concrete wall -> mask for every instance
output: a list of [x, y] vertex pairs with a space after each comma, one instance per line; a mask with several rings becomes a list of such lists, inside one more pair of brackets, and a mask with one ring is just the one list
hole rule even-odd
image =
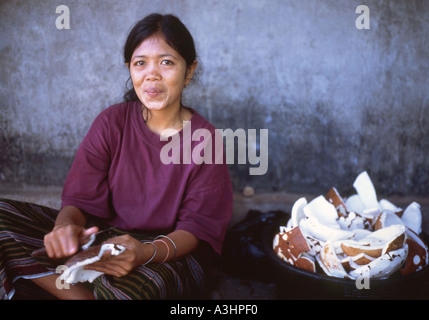
[[[334, 185], [346, 192], [352, 192], [351, 184], [358, 173], [367, 169], [380, 194], [429, 194], [429, 2], [413, 0], [365, 1], [357, 0], [209, 0], [170, 0], [156, 1], [134, 0], [58, 0], [1, 0], [0, 8], [0, 183], [61, 185], [64, 181], [77, 147], [95, 116], [109, 105], [120, 102], [128, 74], [122, 60], [121, 50], [128, 32], [135, 22], [151, 12], [174, 13], [186, 24], [195, 38], [201, 67], [199, 81], [186, 92], [185, 100], [219, 128], [269, 129], [269, 165], [267, 173], [261, 176], [249, 176], [249, 165], [230, 165], [231, 174], [236, 192], [249, 183], [259, 192], [283, 191], [323, 193]], [[360, 16], [354, 10], [363, 3], [370, 8], [370, 30], [357, 30], [355, 20]], [[62, 3], [70, 8], [70, 29], [57, 30], [55, 23], [58, 15], [55, 10]]]

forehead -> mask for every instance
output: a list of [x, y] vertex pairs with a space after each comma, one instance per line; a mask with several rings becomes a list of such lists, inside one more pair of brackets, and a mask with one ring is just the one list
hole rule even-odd
[[171, 55], [179, 59], [181, 57], [179, 53], [169, 45], [167, 43], [163, 35], [158, 33], [147, 38], [140, 43], [136, 48], [133, 53], [133, 57], [136, 56], [150, 56], [154, 55], [158, 56], [161, 55]]

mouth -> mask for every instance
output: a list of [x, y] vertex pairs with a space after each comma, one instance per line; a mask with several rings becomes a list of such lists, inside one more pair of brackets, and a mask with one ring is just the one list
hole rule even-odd
[[144, 93], [151, 98], [155, 98], [159, 96], [162, 92], [162, 90], [157, 88], [149, 88], [144, 90]]

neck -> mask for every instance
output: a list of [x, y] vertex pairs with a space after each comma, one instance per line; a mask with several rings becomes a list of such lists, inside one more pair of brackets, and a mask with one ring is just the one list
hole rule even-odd
[[166, 133], [166, 130], [179, 131], [183, 128], [183, 121], [186, 121], [190, 119], [190, 111], [186, 107], [180, 106], [174, 110], [160, 109], [162, 110], [150, 110], [144, 107], [142, 110], [142, 114], [147, 126], [151, 131], [160, 135], [162, 132]]

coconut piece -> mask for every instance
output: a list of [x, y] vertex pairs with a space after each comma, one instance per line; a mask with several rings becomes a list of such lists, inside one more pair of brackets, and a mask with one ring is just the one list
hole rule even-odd
[[400, 270], [401, 274], [404, 276], [420, 270], [424, 268], [429, 262], [429, 258], [428, 247], [420, 237], [415, 232], [408, 228], [407, 227], [406, 236], [407, 234], [406, 243], [408, 245], [409, 251], [406, 260], [403, 266]]
[[338, 226], [336, 222], [337, 218], [338, 218], [338, 214], [333, 204], [329, 203], [323, 195], [317, 197], [308, 203], [303, 209], [306, 217], [311, 218], [315, 218], [322, 224], [328, 226]]
[[346, 271], [349, 272], [352, 270], [358, 269], [359, 268], [363, 265], [365, 265], [373, 261], [375, 258], [369, 256], [364, 253], [359, 254], [359, 255], [351, 257], [350, 256], [346, 256], [341, 259], [341, 263]]
[[85, 270], [84, 266], [88, 265], [100, 260], [105, 252], [110, 251], [110, 255], [118, 255], [125, 251], [125, 247], [120, 245], [107, 243], [101, 245], [92, 247], [86, 250], [80, 252], [72, 257], [66, 261], [65, 266], [67, 267], [60, 277], [60, 280], [73, 284], [79, 282], [84, 282], [86, 281], [93, 282], [94, 279], [103, 274], [104, 273], [92, 270]]
[[299, 257], [301, 253], [309, 251], [310, 249], [305, 238], [304, 237], [299, 227], [295, 227], [289, 231], [284, 234], [282, 238], [284, 240], [288, 247], [287, 246], [288, 253], [289, 251], [296, 260]]
[[361, 215], [367, 219], [372, 223], [379, 214], [382, 211], [378, 208], [376, 207], [372, 207], [374, 208], [364, 209]]
[[312, 272], [316, 272], [315, 258], [312, 256], [306, 253], [304, 253], [295, 261], [294, 265], [299, 268], [305, 270]]
[[309, 227], [308, 226], [307, 219], [301, 219], [299, 222], [299, 226], [303, 235], [310, 235], [310, 231], [311, 232]]
[[84, 244], [81, 246], [82, 250], [87, 250], [92, 244], [95, 240], [96, 238], [96, 234], [98, 234], [98, 231], [97, 233], [93, 233], [89, 236], [89, 240]]
[[300, 223], [300, 228], [303, 235], [307, 243], [310, 248], [309, 254], [313, 256], [315, 256], [320, 253], [320, 251], [325, 244], [325, 242], [319, 239], [317, 239], [310, 235], [308, 231], [307, 222], [306, 220], [301, 220]]
[[292, 229], [294, 227], [292, 223], [292, 219], [290, 218], [287, 223], [286, 226], [280, 226], [280, 233], [285, 232], [288, 230]]
[[305, 220], [306, 231], [307, 231], [309, 235], [316, 239], [320, 240], [325, 243], [328, 240], [332, 240], [334, 241], [346, 239], [352, 239], [354, 235], [354, 231], [341, 229], [338, 224], [332, 225], [327, 225], [320, 223], [318, 219], [312, 217]]
[[352, 270], [357, 269], [355, 268], [361, 267], [355, 263], [351, 260], [351, 257], [341, 258], [341, 263], [345, 271], [348, 273]]
[[373, 261], [375, 258], [368, 255], [364, 253], [361, 253], [355, 256], [345, 256], [341, 261], [342, 265], [348, 264], [349, 268], [351, 269], [355, 269], [360, 266], [363, 265], [367, 264]]
[[370, 246], [370, 244], [362, 241], [363, 240], [359, 241], [349, 240], [351, 241], [346, 241], [341, 244], [341, 246], [344, 252], [349, 256], [355, 256], [359, 254], [364, 253], [372, 257], [379, 257], [381, 254], [383, 249], [382, 247], [378, 247], [374, 248], [374, 246]]
[[327, 275], [335, 277], [344, 278], [350, 278], [348, 274], [345, 270], [342, 264], [335, 251], [335, 248], [332, 241], [328, 240], [325, 244], [320, 253], [320, 261], [319, 263]]
[[276, 247], [278, 246], [280, 239], [280, 235], [284, 232], [282, 232], [275, 234], [275, 235], [273, 239], [273, 245], [272, 247], [274, 251], [276, 251]]
[[357, 229], [353, 230], [354, 234], [353, 238], [351, 240], [359, 241], [368, 236], [372, 233], [372, 231], [365, 229]]
[[408, 228], [409, 228], [418, 234], [420, 234], [422, 230], [421, 226], [422, 224], [422, 218], [420, 206], [417, 202], [412, 202], [404, 211], [402, 215], [401, 219]]
[[304, 237], [305, 238], [310, 249], [309, 254], [313, 256], [316, 256], [320, 251], [324, 244], [324, 242], [319, 239], [314, 238], [310, 233], [309, 227], [307, 225], [307, 219], [301, 219], [299, 225], [300, 229]]
[[371, 229], [371, 220], [368, 219], [352, 211], [346, 216], [340, 216], [337, 222], [340, 226], [343, 229], [354, 230], [358, 230]]
[[388, 200], [384, 199], [381, 199], [379, 202], [380, 209], [383, 210], [388, 210], [392, 211], [400, 217], [402, 216], [403, 210], [402, 208], [398, 207], [394, 204]]
[[358, 194], [353, 194], [355, 195], [352, 195], [346, 199], [346, 206], [349, 211], [353, 211], [361, 215], [362, 215], [363, 211], [364, 213], [365, 207], [363, 203]]
[[298, 259], [301, 253], [311, 251], [304, 237], [301, 232], [299, 227], [295, 227], [290, 230], [286, 232], [276, 234], [273, 244], [273, 248], [276, 253], [283, 259], [287, 261], [292, 264], [296, 260]]
[[372, 257], [376, 258], [390, 251], [396, 250], [402, 247], [405, 241], [405, 227], [401, 225], [395, 225], [372, 232], [367, 236], [358, 241], [354, 240], [346, 240], [341, 242], [341, 247], [345, 253], [349, 256], [355, 256], [359, 254], [364, 253]]
[[321, 250], [324, 244], [325, 243], [308, 235], [305, 235], [305, 237], [310, 248], [309, 254], [313, 256], [315, 256], [320, 253]]
[[342, 230], [340, 226], [337, 222], [338, 214], [333, 204], [332, 204], [323, 196], [319, 196], [308, 203], [303, 209], [306, 218], [304, 226], [305, 232], [314, 238], [324, 242], [329, 239], [333, 240], [348, 239], [353, 237], [353, 233], [349, 230]]
[[308, 244], [299, 227], [295, 227], [290, 230], [286, 232], [276, 234], [273, 241], [273, 248], [277, 255], [279, 257], [290, 264], [302, 269], [310, 271], [315, 273], [315, 265], [314, 258], [307, 254], [305, 254], [311, 250]]
[[377, 195], [373, 184], [367, 172], [365, 171], [358, 175], [353, 184], [353, 186], [357, 192], [361, 200], [364, 205], [365, 209], [371, 209], [375, 208], [379, 209], [379, 204], [377, 199]]
[[339, 217], [346, 217], [348, 214], [346, 205], [343, 199], [336, 188], [332, 187], [328, 192], [326, 196], [326, 198], [329, 202], [333, 204], [337, 211]]
[[300, 220], [305, 218], [305, 215], [303, 209], [308, 203], [305, 197], [304, 197], [297, 199], [294, 204], [291, 211], [291, 217], [290, 222], [291, 220], [291, 225], [289, 226], [294, 227], [299, 226], [299, 224]]
[[351, 260], [352, 261], [358, 265], [364, 265], [369, 263], [374, 260], [374, 258], [370, 256], [365, 254], [366, 253], [362, 253], [358, 255], [353, 257], [349, 257]]
[[389, 209], [385, 209], [377, 216], [374, 222], [374, 230], [379, 230], [379, 229], [394, 225], [404, 225], [404, 223], [398, 215], [394, 212]]
[[363, 277], [376, 278], [382, 279], [386, 278], [396, 271], [401, 267], [405, 260], [407, 256], [408, 252], [408, 246], [405, 244], [402, 248], [392, 251], [386, 253], [369, 263], [349, 272], [350, 276], [355, 279], [359, 277]]

